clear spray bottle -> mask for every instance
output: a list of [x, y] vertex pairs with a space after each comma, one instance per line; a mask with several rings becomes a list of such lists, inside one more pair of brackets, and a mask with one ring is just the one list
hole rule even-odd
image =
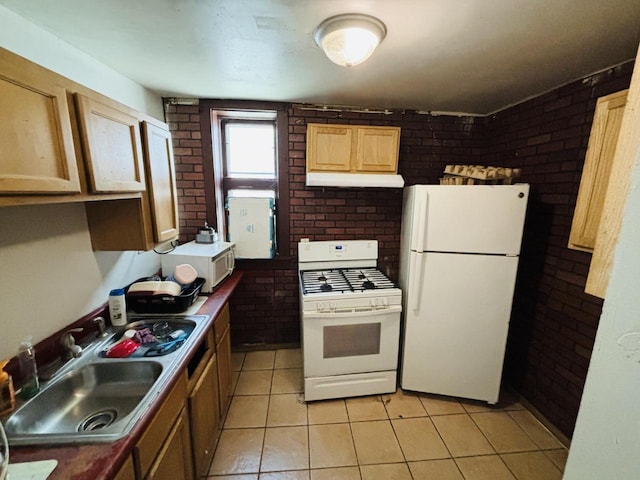
[[20, 370], [23, 380], [22, 386], [20, 392], [20, 396], [25, 399], [33, 397], [40, 389], [34, 348], [32, 342], [32, 337], [27, 337], [21, 344], [19, 348], [18, 355]]

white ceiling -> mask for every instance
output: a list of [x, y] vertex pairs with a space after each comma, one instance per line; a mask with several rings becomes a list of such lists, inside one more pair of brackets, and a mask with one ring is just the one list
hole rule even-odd
[[[485, 114], [492, 113], [576, 79], [634, 58], [640, 41], [640, 0], [55, 0], [0, 0], [1, 4], [132, 79], [164, 96], [266, 100]], [[327, 16], [353, 12], [375, 15], [387, 25], [387, 36], [373, 56], [364, 64], [351, 68], [338, 67], [329, 61], [313, 41], [313, 31]]]

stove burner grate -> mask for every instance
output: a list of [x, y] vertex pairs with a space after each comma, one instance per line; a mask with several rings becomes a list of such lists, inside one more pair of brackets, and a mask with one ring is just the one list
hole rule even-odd
[[389, 280], [386, 276], [376, 268], [370, 267], [371, 268], [349, 269], [341, 269], [300, 271], [303, 294], [326, 293], [330, 292], [339, 293], [346, 293], [363, 291], [368, 290], [396, 288], [395, 284]]

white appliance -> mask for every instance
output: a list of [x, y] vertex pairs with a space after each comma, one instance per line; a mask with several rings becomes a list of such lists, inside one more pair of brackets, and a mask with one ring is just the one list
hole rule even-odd
[[396, 388], [401, 310], [401, 290], [376, 268], [379, 243], [374, 240], [350, 241], [324, 241], [312, 242], [304, 240], [298, 244], [299, 262], [301, 323], [304, 379], [304, 395], [306, 401], [394, 392]]
[[406, 188], [404, 192], [401, 239], [400, 285], [404, 293], [404, 334], [401, 382], [402, 389], [482, 400], [492, 404], [498, 401], [502, 370], [529, 190], [529, 184], [510, 185], [418, 185]]
[[189, 264], [194, 267], [200, 277], [204, 278], [205, 282], [201, 291], [207, 293], [213, 292], [220, 283], [233, 272], [235, 266], [234, 247], [233, 243], [219, 241], [210, 244], [200, 243], [194, 241], [178, 246], [170, 252], [161, 255], [162, 276], [167, 276], [171, 275], [177, 265], [184, 264]]
[[237, 258], [253, 259], [258, 258], [273, 258], [275, 251], [275, 208], [274, 197], [233, 197], [229, 196], [226, 205], [228, 213], [228, 233], [227, 238], [236, 245], [235, 252]]

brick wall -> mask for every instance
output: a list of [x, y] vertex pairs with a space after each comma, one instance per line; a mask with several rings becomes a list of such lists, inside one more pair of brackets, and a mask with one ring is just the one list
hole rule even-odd
[[199, 109], [199, 105], [179, 105], [165, 104], [165, 116], [171, 130], [176, 171], [176, 180], [179, 204], [180, 234], [180, 241], [184, 243], [194, 239], [198, 228], [204, 224], [206, 217], [206, 203], [204, 185], [203, 162], [203, 153]]
[[505, 374], [509, 383], [513, 385], [556, 426], [568, 436], [572, 434], [585, 380], [603, 301], [583, 292], [592, 254], [567, 249], [569, 234], [597, 97], [628, 88], [633, 65], [629, 63], [577, 81], [492, 116], [487, 125], [488, 148], [486, 162], [490, 164], [522, 168], [522, 180], [532, 185], [508, 344]]
[[[399, 263], [399, 245], [402, 189], [353, 189], [305, 187], [306, 123], [334, 123], [372, 125], [392, 125], [401, 127], [399, 170], [408, 184], [423, 183], [436, 183], [447, 163], [468, 163], [475, 154], [479, 159], [485, 148], [484, 136], [485, 120], [472, 117], [434, 116], [412, 112], [378, 113], [320, 111], [293, 104], [289, 109], [289, 220], [290, 236], [288, 248], [281, 246], [281, 259], [272, 263], [238, 262], [237, 267], [246, 273], [232, 300], [232, 341], [235, 346], [300, 343], [297, 267], [297, 243], [302, 237], [314, 240], [355, 239], [376, 238], [379, 242], [379, 267], [397, 282]], [[173, 136], [180, 215], [181, 242], [191, 241], [206, 216], [199, 109], [197, 105], [167, 105], [165, 114]]]
[[[506, 378], [566, 435], [571, 437], [602, 305], [600, 300], [583, 292], [590, 259], [587, 253], [569, 250], [566, 246], [597, 97], [629, 87], [632, 63], [580, 80], [487, 118], [436, 116], [407, 111], [390, 114], [318, 111], [292, 105], [289, 109], [289, 173], [290, 177], [289, 246], [281, 249], [283, 259], [270, 263], [237, 265], [246, 274], [232, 300], [232, 341], [235, 346], [298, 343], [300, 339], [296, 266], [298, 241], [305, 236], [313, 240], [377, 238], [380, 242], [380, 266], [392, 279], [397, 280], [402, 195], [400, 189], [368, 189], [308, 188], [304, 186], [306, 123], [343, 123], [401, 126], [399, 170], [407, 184], [436, 183], [447, 163], [478, 163], [522, 168], [522, 181], [532, 184], [505, 368]], [[181, 221], [181, 241], [190, 241], [205, 218], [202, 158], [198, 106], [168, 105], [166, 112], [174, 140]]]

